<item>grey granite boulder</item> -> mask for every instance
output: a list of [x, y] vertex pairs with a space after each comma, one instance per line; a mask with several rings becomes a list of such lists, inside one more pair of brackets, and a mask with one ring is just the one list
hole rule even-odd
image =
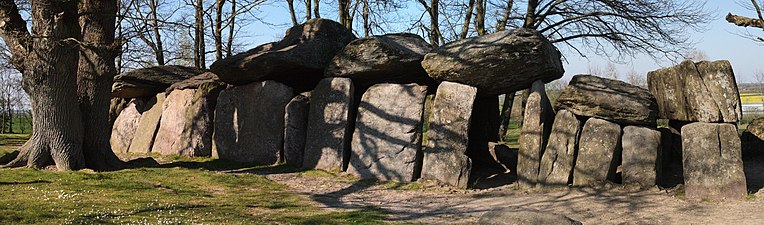
[[424, 83], [431, 81], [431, 79], [424, 70], [421, 65], [424, 55], [431, 51], [432, 47], [423, 39], [417, 35], [406, 33], [400, 33], [396, 34], [388, 34], [357, 39], [351, 42], [333, 58], [325, 72], [325, 76], [330, 77], [347, 77], [352, 79], [356, 84], [367, 85], [386, 82], [403, 83], [419, 82]]
[[556, 115], [549, 139], [546, 147], [541, 158], [539, 173], [537, 181], [540, 186], [566, 186], [568, 183], [573, 170], [574, 164], [577, 141], [582, 125], [573, 113], [566, 110], [560, 110]]
[[655, 125], [658, 113], [658, 106], [655, 99], [648, 90], [620, 81], [589, 75], [576, 75], [571, 80], [568, 86], [562, 91], [557, 100], [556, 106], [557, 110], [564, 109], [580, 116], [595, 117], [623, 124], [648, 125]]
[[126, 153], [133, 139], [141, 117], [141, 113], [143, 106], [143, 102], [139, 99], [132, 99], [126, 107], [122, 111], [116, 119], [112, 129], [112, 133], [110, 138], [110, 142], [112, 149], [115, 153]]
[[164, 103], [164, 108], [160, 125], [152, 151], [164, 154], [174, 154], [193, 157], [200, 156], [211, 156], [212, 148], [212, 138], [214, 127], [214, 113], [218, 95], [224, 86], [214, 82], [210, 82], [198, 85], [196, 89], [177, 89], [172, 91], [168, 96]]
[[589, 118], [584, 125], [579, 140], [579, 147], [573, 174], [573, 186], [595, 186], [603, 184], [609, 179], [614, 180], [618, 165], [617, 163], [620, 156], [621, 126], [612, 122], [595, 118]]
[[311, 90], [323, 77], [324, 71], [336, 53], [340, 51], [350, 42], [356, 38], [353, 33], [337, 22], [325, 19], [311, 19], [305, 23], [293, 27], [287, 30], [283, 39], [279, 41], [262, 45], [242, 53], [216, 61], [210, 67], [213, 72], [219, 76], [222, 81], [229, 84], [240, 85], [257, 81], [274, 80], [286, 84], [299, 92]]
[[131, 142], [128, 152], [133, 153], [147, 153], [151, 151], [154, 142], [154, 138], [159, 126], [159, 122], [163, 111], [163, 106], [166, 95], [163, 93], [159, 93], [149, 100], [144, 107], [144, 111], [141, 115], [133, 140]]
[[546, 93], [543, 81], [535, 81], [530, 90], [531, 92], [526, 103], [522, 127], [522, 131], [518, 141], [519, 143], [519, 152], [517, 160], [517, 168], [518, 184], [522, 187], [531, 187], [535, 186], [539, 171], [541, 157], [547, 144], [554, 120], [555, 114]]
[[559, 51], [538, 31], [526, 29], [514, 29], [456, 41], [434, 49], [432, 53], [427, 54], [422, 62], [422, 66], [433, 79], [440, 81], [446, 81], [455, 82], [477, 87], [481, 95], [489, 96], [510, 93], [529, 88], [534, 81], [539, 80], [549, 82], [562, 77], [564, 72]]
[[661, 147], [661, 132], [653, 128], [631, 126], [627, 126], [623, 129], [622, 144], [622, 173], [623, 183], [637, 185], [643, 187], [652, 187], [656, 185], [658, 180], [658, 158]]
[[697, 122], [686, 125], [681, 128], [683, 155], [683, 165], [685, 189], [685, 193], [688, 198], [699, 199], [743, 199], [747, 193], [746, 183], [741, 152], [740, 140], [737, 133], [737, 128], [734, 124]]
[[352, 150], [348, 172], [362, 178], [371, 178], [379, 180], [390, 180], [400, 182], [411, 182], [419, 178], [422, 162], [421, 142], [422, 138], [422, 117], [427, 90], [426, 86], [411, 84], [378, 84], [371, 87], [363, 94], [357, 116], [351, 145]]
[[288, 164], [299, 168], [303, 166], [303, 157], [305, 148], [310, 104], [310, 93], [303, 93], [296, 96], [286, 105], [285, 114], [284, 153], [284, 161]]
[[742, 106], [733, 70], [729, 61], [724, 60], [712, 62], [705, 61], [699, 62], [685, 61], [676, 66], [653, 71], [648, 74], [649, 89], [656, 98], [660, 110], [660, 118], [683, 121], [716, 122], [738, 122], [742, 117]]
[[219, 94], [215, 110], [213, 144], [213, 156], [224, 159], [242, 162], [250, 162], [260, 165], [269, 165], [279, 162], [284, 134], [284, 123], [285, 107], [294, 95], [292, 88], [274, 81], [262, 81], [240, 86], [235, 86], [224, 90]]
[[318, 169], [329, 171], [336, 170], [345, 170], [350, 154], [350, 144], [355, 116], [357, 109], [352, 107], [354, 100], [354, 87], [350, 78], [327, 78], [320, 81], [311, 94], [311, 101], [308, 121], [307, 136], [304, 153], [303, 168]]
[[741, 144], [743, 155], [746, 159], [750, 156], [756, 156], [764, 154], [764, 118], [756, 118], [749, 123], [746, 129], [741, 136]]
[[477, 94], [477, 89], [471, 86], [448, 82], [444, 82], [439, 85], [432, 107], [432, 113], [429, 118], [429, 127], [424, 155], [424, 159], [421, 178], [433, 180], [461, 188], [467, 188], [473, 161], [464, 154], [467, 149], [468, 136], [473, 104]]
[[174, 83], [182, 81], [207, 71], [199, 68], [173, 65], [163, 65], [161, 66], [155, 66], [134, 70], [121, 74], [115, 76], [112, 88], [112, 97], [129, 98], [144, 97], [153, 96], [158, 93], [163, 92]]

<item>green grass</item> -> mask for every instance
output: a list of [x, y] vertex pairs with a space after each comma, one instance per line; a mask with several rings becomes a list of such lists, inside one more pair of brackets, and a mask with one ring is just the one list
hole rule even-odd
[[0, 156], [13, 151], [20, 147], [29, 138], [30, 134], [0, 134]]
[[[275, 224], [382, 224], [386, 218], [386, 212], [375, 208], [347, 211], [327, 211], [319, 208], [309, 197], [290, 192], [286, 186], [269, 180], [258, 174], [299, 171], [287, 166], [255, 167], [207, 158], [191, 158], [175, 156], [164, 156], [159, 159], [176, 161], [163, 168], [140, 168], [96, 173], [88, 170], [68, 172], [43, 171], [23, 168], [11, 169], [0, 169], [0, 224]], [[23, 141], [24, 136], [2, 135], [1, 143], [5, 144]], [[306, 171], [305, 173], [319, 176], [317, 171]]]
[[522, 128], [519, 121], [511, 120], [508, 127], [506, 135], [504, 140], [504, 144], [511, 148], [519, 148], [519, 144], [518, 141], [522, 131]]

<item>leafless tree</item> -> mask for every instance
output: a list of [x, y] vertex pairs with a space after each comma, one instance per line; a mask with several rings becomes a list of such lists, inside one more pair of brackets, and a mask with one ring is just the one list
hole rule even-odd
[[[760, 29], [764, 30], [764, 18], [762, 14], [761, 6], [764, 5], [764, 1], [749, 0], [751, 2], [737, 0], [737, 3], [747, 9], [751, 11], [756, 13], [754, 17], [749, 17], [737, 15], [731, 14], [733, 13], [728, 13], [725, 19], [729, 22], [737, 26], [744, 27], [748, 27]], [[764, 38], [758, 35], [754, 35], [749, 33], [744, 34], [744, 36], [749, 38], [758, 42], [764, 42]]]

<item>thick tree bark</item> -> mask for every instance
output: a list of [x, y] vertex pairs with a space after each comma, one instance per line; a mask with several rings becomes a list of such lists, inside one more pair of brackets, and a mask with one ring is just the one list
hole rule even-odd
[[195, 28], [194, 51], [195, 55], [194, 59], [196, 67], [201, 68], [205, 68], [206, 61], [205, 56], [206, 52], [205, 48], [204, 23], [204, 15], [203, 0], [197, 0], [195, 7], [195, 20], [196, 18]]
[[215, 15], [214, 32], [213, 30], [215, 40], [214, 40], [216, 60], [219, 60], [223, 58], [222, 35], [223, 29], [222, 27], [223, 21], [222, 17], [225, 0], [216, 0], [216, 10]]
[[53, 162], [59, 170], [81, 169], [85, 164], [82, 145], [83, 133], [81, 113], [77, 99], [77, 70], [78, 62], [77, 39], [80, 33], [78, 22], [76, 1], [31, 0], [32, 32], [36, 37], [32, 39], [26, 28], [15, 4], [12, 0], [2, 0], [0, 4], [0, 19], [7, 22], [2, 31], [2, 37], [6, 43], [10, 43], [15, 64], [21, 71], [24, 90], [29, 94], [33, 113], [33, 133], [30, 139], [20, 150], [18, 157], [4, 166], [26, 166], [37, 168], [46, 166]]
[[80, 53], [77, 79], [79, 103], [82, 114], [84, 129], [83, 151], [87, 167], [96, 170], [112, 170], [121, 168], [122, 162], [116, 156], [111, 149], [110, 143], [111, 129], [109, 117], [109, 111], [112, 81], [117, 72], [114, 65], [117, 45], [114, 39], [117, 1], [89, 0], [80, 0], [79, 15], [79, 22], [82, 34], [82, 43]]

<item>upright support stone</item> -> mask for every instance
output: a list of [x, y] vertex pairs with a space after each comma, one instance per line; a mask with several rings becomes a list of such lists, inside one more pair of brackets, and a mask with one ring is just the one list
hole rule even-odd
[[422, 162], [421, 144], [422, 134], [422, 117], [426, 95], [427, 87], [414, 84], [377, 84], [368, 89], [363, 95], [355, 124], [356, 128], [353, 134], [352, 145], [352, 152], [348, 172], [363, 178], [371, 178], [381, 180], [391, 180], [399, 182], [411, 182], [419, 178]]
[[133, 139], [129, 148], [128, 152], [135, 153], [147, 153], [151, 151], [155, 135], [158, 129], [160, 120], [163, 110], [163, 106], [165, 98], [165, 93], [159, 93], [148, 101], [145, 108], [148, 109], [142, 113], [140, 120]]
[[623, 129], [622, 144], [623, 148], [622, 155], [622, 176], [624, 184], [631, 184], [638, 185], [642, 187], [651, 187], [656, 185], [658, 180], [657, 171], [658, 173], [658, 155], [661, 150], [661, 132], [651, 128], [632, 126], [627, 126]]
[[707, 123], [697, 122], [683, 126], [681, 130], [682, 137], [685, 190], [687, 198], [704, 199], [741, 199], [747, 194], [746, 183], [741, 153], [740, 140], [737, 133], [737, 128], [734, 124], [718, 123]]
[[118, 153], [126, 153], [135, 135], [141, 116], [141, 111], [143, 107], [143, 102], [139, 99], [132, 99], [126, 107], [124, 108], [116, 119], [112, 128], [112, 133], [110, 138], [110, 142], [113, 152]]
[[284, 144], [284, 159], [287, 164], [297, 167], [302, 167], [306, 140], [310, 101], [309, 93], [304, 93], [294, 97], [286, 106]]
[[352, 108], [354, 88], [352, 81], [348, 78], [325, 78], [318, 83], [311, 95], [312, 96], [309, 115], [306, 141], [304, 155], [303, 168], [316, 169], [320, 169], [329, 171], [336, 170], [345, 170], [347, 166], [347, 161], [350, 155], [350, 143], [353, 129], [351, 121], [355, 122], [355, 115], [356, 109]]
[[471, 170], [472, 162], [465, 154], [467, 148], [468, 136], [473, 104], [478, 90], [470, 86], [449, 82], [444, 82], [439, 85], [433, 104], [432, 113], [429, 120], [429, 128], [427, 136], [427, 143], [424, 152], [424, 160], [422, 172], [422, 178], [431, 179], [461, 188], [467, 188]]
[[195, 89], [181, 89], [173, 90], [168, 96], [164, 103], [164, 109], [159, 129], [156, 136], [156, 140], [152, 148], [152, 152], [158, 152], [164, 154], [174, 154], [193, 157], [202, 156], [210, 156], [212, 151], [212, 138], [214, 127], [213, 120], [215, 107], [218, 95], [223, 86], [217, 83], [209, 82], [201, 85]]
[[268, 80], [270, 81], [257, 82], [246, 85], [232, 87], [222, 91], [219, 95], [215, 112], [215, 129], [213, 137], [213, 155], [223, 159], [244, 162], [250, 162], [261, 165], [269, 165], [278, 162], [280, 157], [280, 150], [283, 146], [285, 105], [293, 98], [293, 92], [291, 88], [283, 84]]
[[578, 186], [599, 185], [605, 183], [608, 179], [612, 180], [615, 176], [618, 164], [617, 161], [620, 157], [621, 127], [617, 124], [605, 120], [594, 118], [589, 118], [586, 122], [582, 130], [579, 142], [579, 147], [573, 175], [573, 185]]
[[566, 110], [560, 110], [556, 115], [548, 143], [542, 156], [537, 181], [540, 186], [566, 186], [570, 180], [573, 170], [578, 137], [581, 127], [581, 123], [574, 114]]
[[555, 117], [551, 104], [546, 94], [544, 83], [541, 80], [534, 82], [530, 90], [531, 91], [526, 104], [522, 127], [522, 132], [519, 138], [519, 151], [517, 161], [517, 174], [518, 184], [522, 187], [528, 188], [536, 185], [542, 155], [552, 129], [552, 125]]

